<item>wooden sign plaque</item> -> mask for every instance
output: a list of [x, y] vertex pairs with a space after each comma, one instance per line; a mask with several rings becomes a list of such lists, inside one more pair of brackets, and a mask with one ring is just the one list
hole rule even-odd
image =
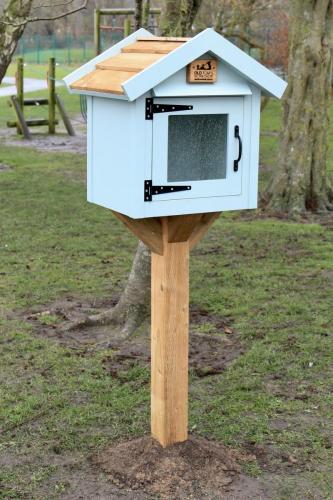
[[187, 83], [215, 83], [217, 80], [217, 60], [213, 59], [198, 59], [187, 65]]

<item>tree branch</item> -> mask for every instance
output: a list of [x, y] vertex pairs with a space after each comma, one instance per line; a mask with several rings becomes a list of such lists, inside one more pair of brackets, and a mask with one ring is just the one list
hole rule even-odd
[[49, 17], [30, 17], [26, 19], [20, 23], [16, 23], [7, 21], [0, 20], [0, 24], [10, 25], [14, 27], [17, 27], [24, 26], [29, 23], [33, 22], [42, 21], [51, 21], [66, 17], [67, 16], [75, 13], [85, 9], [87, 8], [88, 0], [84, 0], [83, 4], [81, 6], [71, 10], [65, 13], [61, 13], [61, 14]]
[[43, 8], [49, 8], [62, 7], [67, 6], [73, 3], [75, 1], [73, 0], [68, 0], [68, 1], [56, 4], [50, 5], [51, 4], [45, 5], [38, 5], [32, 8], [32, 10], [37, 10]]

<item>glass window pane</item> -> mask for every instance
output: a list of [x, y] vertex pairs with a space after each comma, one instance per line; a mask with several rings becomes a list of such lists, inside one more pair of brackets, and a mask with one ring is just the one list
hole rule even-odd
[[227, 145], [227, 137], [228, 115], [224, 114], [214, 114], [212, 115], [186, 115], [180, 116], [175, 115], [169, 116], [168, 127], [168, 182], [220, 179], [226, 179]]

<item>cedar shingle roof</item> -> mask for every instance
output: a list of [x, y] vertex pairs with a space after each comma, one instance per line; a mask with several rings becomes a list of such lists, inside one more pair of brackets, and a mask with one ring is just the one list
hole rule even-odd
[[160, 59], [185, 43], [190, 38], [151, 37], [139, 37], [136, 42], [122, 48], [120, 53], [97, 64], [94, 70], [70, 85], [72, 89], [78, 90], [117, 94], [124, 94], [122, 84]]

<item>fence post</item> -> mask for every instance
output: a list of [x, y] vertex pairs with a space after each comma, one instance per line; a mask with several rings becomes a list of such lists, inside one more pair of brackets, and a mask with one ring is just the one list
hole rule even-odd
[[96, 55], [100, 54], [101, 50], [100, 28], [100, 20], [101, 16], [100, 11], [99, 9], [95, 9], [94, 14], [94, 37], [95, 53]]
[[127, 16], [124, 21], [124, 37], [126, 37], [130, 35], [131, 31], [131, 21], [129, 17]]
[[[15, 76], [17, 93], [17, 100], [22, 112], [22, 115], [24, 115], [24, 60], [21, 56], [17, 60], [17, 68]], [[19, 126], [19, 122], [17, 125], [17, 133], [22, 133], [21, 129]]]
[[49, 58], [48, 81], [48, 108], [49, 134], [55, 134], [55, 108], [56, 104], [55, 91], [55, 58]]

